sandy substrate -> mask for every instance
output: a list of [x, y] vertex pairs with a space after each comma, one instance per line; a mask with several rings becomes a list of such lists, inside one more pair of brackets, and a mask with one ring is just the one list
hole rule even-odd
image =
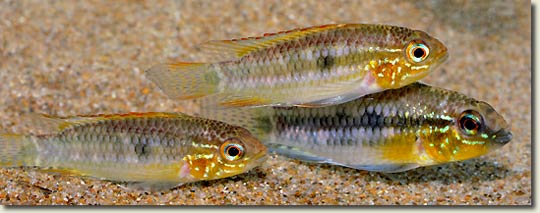
[[446, 64], [423, 81], [430, 84], [458, 91], [488, 102], [511, 123], [514, 140], [501, 149], [486, 156], [463, 162], [417, 169], [407, 172], [389, 175], [326, 165], [308, 164], [273, 155], [261, 167], [242, 175], [221, 180], [188, 184], [170, 191], [148, 193], [124, 189], [117, 184], [99, 180], [46, 173], [32, 169], [0, 169], [0, 203], [5, 205], [20, 204], [268, 204], [329, 204], [352, 205], [389, 204], [510, 204], [531, 205], [531, 28], [530, 3], [526, 1], [423, 1], [419, 3], [412, 1], [208, 1], [8, 1], [0, 1], [0, 130], [6, 132], [27, 132], [31, 130], [22, 123], [22, 115], [35, 112], [63, 115], [157, 111], [182, 111], [193, 106], [170, 100], [143, 76], [144, 70], [159, 62], [192, 59], [196, 44], [212, 39], [234, 38], [328, 23], [382, 23], [406, 26], [423, 30], [438, 38], [446, 44], [450, 52], [450, 58]]

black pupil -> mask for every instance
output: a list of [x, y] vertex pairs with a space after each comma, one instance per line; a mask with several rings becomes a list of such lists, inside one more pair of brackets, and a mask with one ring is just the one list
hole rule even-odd
[[240, 154], [240, 150], [236, 147], [232, 146], [227, 149], [227, 154], [230, 156], [234, 157]]
[[425, 53], [423, 49], [421, 48], [416, 48], [413, 53], [414, 55], [414, 57], [419, 58], [423, 57]]
[[466, 118], [463, 125], [465, 129], [470, 130], [474, 130], [478, 128], [478, 125], [476, 121], [470, 118]]

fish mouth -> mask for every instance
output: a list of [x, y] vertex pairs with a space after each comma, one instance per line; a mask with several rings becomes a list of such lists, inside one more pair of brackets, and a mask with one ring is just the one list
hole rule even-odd
[[257, 166], [261, 165], [265, 160], [266, 162], [266, 155], [262, 155], [264, 156], [261, 156], [255, 161], [256, 165], [254, 165], [254, 167]]
[[448, 49], [440, 40], [436, 39], [435, 38], [432, 45], [435, 49], [439, 49], [436, 52], [435, 58], [437, 62], [435, 63], [437, 64], [441, 64], [445, 62], [446, 62], [449, 57], [450, 53], [449, 55]]
[[498, 143], [502, 145], [504, 145], [511, 141], [513, 137], [512, 133], [511, 132], [504, 129], [501, 129], [495, 133], [493, 137], [494, 137], [493, 140]]
[[449, 58], [449, 54], [446, 52], [442, 53], [440, 55], [436, 56], [437, 58], [435, 61], [435, 63], [433, 63], [431, 69], [432, 71], [437, 69], [440, 65], [444, 64]]
[[258, 164], [260, 164], [266, 160], [267, 152], [265, 151], [266, 152], [261, 152], [255, 156], [256, 160], [254, 161]]
[[252, 169], [253, 168], [261, 165], [266, 159], [267, 153], [266, 151], [262, 151], [252, 157], [253, 161], [251, 161], [248, 165], [248, 170]]
[[449, 59], [449, 55], [446, 51], [443, 55], [443, 56], [440, 57], [439, 62], [438, 64], [442, 64], [448, 60]]

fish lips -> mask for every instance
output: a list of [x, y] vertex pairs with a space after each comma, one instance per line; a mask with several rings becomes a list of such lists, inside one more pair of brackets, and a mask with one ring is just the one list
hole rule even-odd
[[497, 143], [501, 145], [505, 145], [506, 144], [512, 140], [513, 136], [511, 132], [504, 129], [502, 129], [498, 131], [494, 134], [494, 136], [493, 140]]
[[250, 162], [247, 167], [247, 170], [250, 170], [258, 166], [261, 166], [267, 159], [267, 153], [266, 148], [265, 150], [258, 153], [254, 156], [251, 158], [254, 160]]

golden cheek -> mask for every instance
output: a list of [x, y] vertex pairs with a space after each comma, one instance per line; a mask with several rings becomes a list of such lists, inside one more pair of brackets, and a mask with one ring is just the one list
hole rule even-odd
[[457, 161], [461, 160], [465, 160], [481, 156], [489, 152], [489, 148], [486, 144], [486, 143], [482, 141], [478, 141], [463, 139], [461, 143], [458, 147], [454, 154], [454, 159]]
[[489, 150], [489, 148], [484, 141], [480, 140], [469, 139], [464, 137], [459, 130], [452, 129], [445, 133], [434, 134], [427, 136], [427, 135], [422, 138], [424, 142], [424, 148], [429, 157], [435, 161], [439, 163], [451, 162], [465, 160], [477, 157], [487, 153]]
[[219, 165], [220, 175], [225, 177], [244, 172], [244, 171], [246, 167], [245, 161], [238, 161], [232, 162], [225, 160], [218, 159], [217, 164]]
[[382, 63], [376, 64], [378, 65], [372, 67], [372, 75], [376, 80], [377, 83], [380, 87], [389, 89], [390, 88], [396, 88], [399, 84], [400, 86], [401, 79], [403, 75], [404, 74], [402, 69], [399, 65], [399, 62], [398, 64], [389, 62], [388, 63], [384, 62]]
[[431, 164], [444, 163], [453, 161], [453, 155], [454, 151], [457, 147], [456, 146], [457, 139], [456, 139], [454, 130], [449, 131], [445, 128], [442, 128], [446, 130], [443, 132], [431, 132], [428, 134], [421, 134], [422, 145], [426, 153], [429, 158], [433, 163]]
[[206, 159], [196, 159], [198, 160], [189, 161], [190, 173], [194, 178], [201, 179], [207, 179], [209, 175], [207, 171], [207, 165], [208, 165], [210, 161]]
[[451, 152], [449, 143], [448, 143], [445, 138], [445, 141], [441, 143], [435, 143], [431, 142], [426, 144], [428, 146], [424, 146], [424, 149], [426, 153], [430, 158], [433, 161], [439, 163], [443, 163], [450, 162], [452, 157], [451, 156]]
[[214, 158], [214, 154], [198, 154], [196, 155], [190, 155], [185, 157], [184, 160], [187, 166], [182, 170], [183, 174], [187, 172], [194, 178], [200, 180], [205, 180], [214, 179], [216, 175], [217, 169], [216, 162]]

